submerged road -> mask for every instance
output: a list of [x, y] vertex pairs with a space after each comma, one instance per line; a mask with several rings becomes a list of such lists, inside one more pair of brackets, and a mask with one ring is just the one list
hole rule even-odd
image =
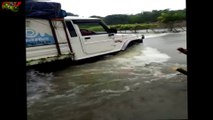
[[48, 73], [35, 70], [29, 70], [27, 73], [27, 104], [28, 120], [139, 120], [162, 119], [187, 119], [187, 76], [186, 76], [174, 70], [178, 67], [186, 68], [186, 55], [179, 53], [176, 49], [180, 47], [186, 48], [186, 32], [181, 32], [178, 33], [147, 34], [143, 44], [139, 44], [129, 47], [126, 51], [120, 52], [116, 54], [103, 56], [97, 61], [75, 65], [71, 65], [65, 69]]

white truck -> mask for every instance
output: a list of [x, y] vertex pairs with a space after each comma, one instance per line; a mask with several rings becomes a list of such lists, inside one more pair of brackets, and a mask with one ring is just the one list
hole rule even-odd
[[116, 29], [112, 29], [108, 28], [106, 24], [101, 20], [97, 18], [81, 18], [72, 16], [68, 16], [64, 18], [48, 19], [26, 18], [26, 61], [26, 65], [28, 66], [64, 59], [69, 58], [74, 61], [93, 57], [111, 53], [120, 51], [126, 49], [131, 42], [136, 41], [143, 42], [144, 36], [139, 34], [118, 34]]

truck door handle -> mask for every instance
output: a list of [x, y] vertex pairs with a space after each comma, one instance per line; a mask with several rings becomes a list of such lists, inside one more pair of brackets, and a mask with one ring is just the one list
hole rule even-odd
[[90, 37], [86, 37], [83, 39], [90, 39]]

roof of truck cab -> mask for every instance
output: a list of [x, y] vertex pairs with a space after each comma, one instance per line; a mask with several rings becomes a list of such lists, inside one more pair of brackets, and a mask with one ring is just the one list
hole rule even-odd
[[80, 17], [72, 16], [68, 16], [63, 19], [68, 20], [101, 20], [97, 18], [88, 18]]

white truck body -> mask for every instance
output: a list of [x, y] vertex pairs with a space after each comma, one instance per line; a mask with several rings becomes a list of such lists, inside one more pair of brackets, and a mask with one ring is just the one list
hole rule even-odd
[[[48, 62], [52, 61], [66, 58], [70, 58], [73, 60], [79, 60], [119, 51], [124, 50], [130, 42], [137, 40], [142, 41], [143, 39], [141, 35], [137, 34], [119, 34], [115, 32], [113, 34], [112, 30], [107, 27], [102, 20], [95, 18], [85, 18], [73, 17], [69, 16], [62, 19], [53, 19], [49, 20], [45, 19], [41, 19], [27, 18], [26, 21], [26, 50], [27, 66]], [[88, 29], [101, 29], [94, 32], [88, 31]], [[86, 30], [84, 29], [89, 28]]]

